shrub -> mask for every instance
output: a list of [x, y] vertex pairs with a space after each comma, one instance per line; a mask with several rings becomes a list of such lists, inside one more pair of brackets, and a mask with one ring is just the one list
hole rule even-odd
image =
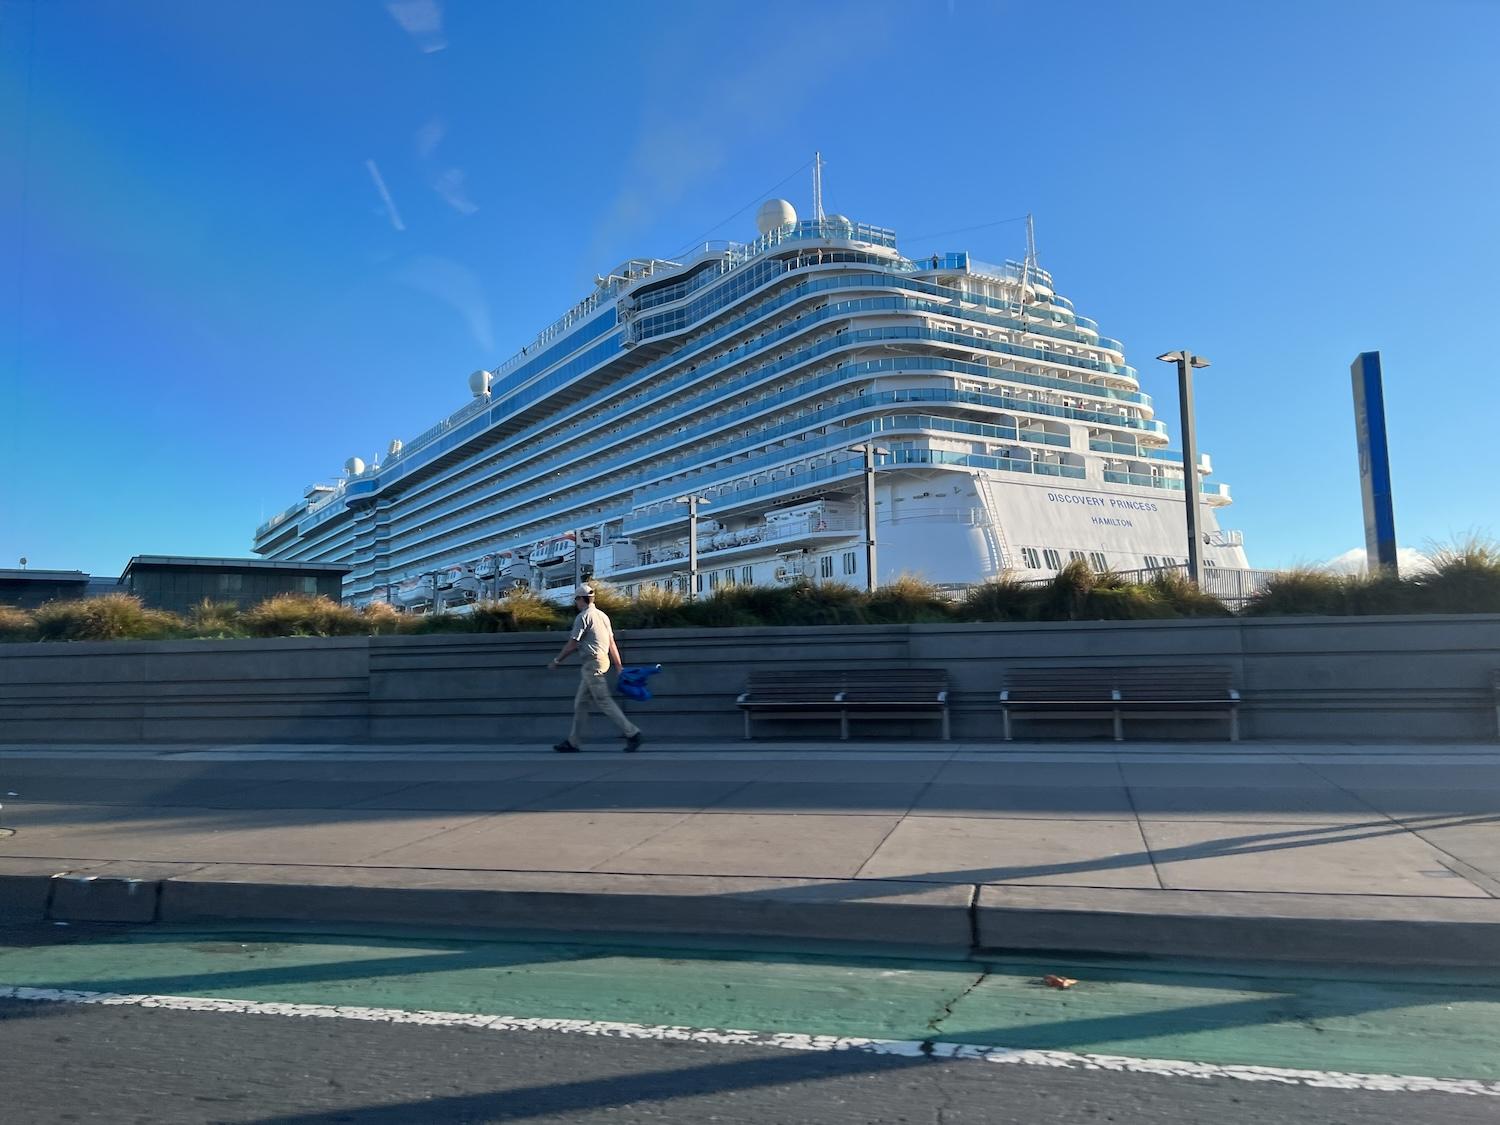
[[849, 625], [866, 623], [864, 593], [842, 583], [812, 583], [804, 578], [790, 587], [793, 620], [788, 624], [809, 625]]
[[[754, 588], [735, 585], [719, 588], [705, 599], [699, 599], [683, 610], [683, 616], [697, 626], [715, 628], [756, 627], [764, 623], [754, 608], [754, 600], [749, 592]], [[780, 603], [771, 598], [771, 604], [784, 605], [785, 598]]]
[[1271, 577], [1259, 591], [1248, 600], [1241, 612], [1246, 616], [1295, 615], [1301, 614], [1342, 615], [1349, 611], [1349, 584], [1345, 578], [1316, 568], [1297, 568]]
[[365, 624], [367, 632], [373, 635], [387, 635], [401, 632], [403, 625], [403, 615], [392, 605], [382, 602], [371, 602], [360, 608], [359, 612]]
[[462, 615], [442, 611], [409, 616], [403, 624], [401, 632], [411, 635], [422, 635], [442, 633], [460, 633], [481, 631], [475, 624], [470, 615]]
[[565, 628], [572, 619], [572, 611], [551, 602], [534, 591], [523, 589], [514, 589], [502, 599], [501, 605], [510, 615], [515, 631], [538, 631]]
[[293, 593], [287, 593], [274, 596], [245, 611], [242, 618], [246, 632], [257, 637], [312, 636], [341, 636], [366, 634], [369, 630], [364, 617], [357, 609], [340, 605], [327, 597]]
[[186, 634], [185, 622], [174, 614], [146, 608], [138, 597], [121, 592], [96, 598], [50, 602], [34, 611], [32, 616], [38, 640], [165, 639]]
[[955, 606], [933, 584], [913, 575], [903, 574], [889, 584], [879, 587], [866, 600], [866, 616], [870, 622], [907, 624], [924, 623], [942, 623], [954, 620]]
[[1034, 588], [1016, 579], [1010, 571], [971, 588], [957, 607], [957, 615], [962, 620], [974, 622], [999, 622], [1028, 620], [1031, 616]]
[[226, 638], [243, 637], [245, 633], [238, 604], [232, 601], [217, 602], [205, 598], [189, 610], [187, 621], [188, 630], [192, 636], [200, 638]]
[[738, 585], [719, 590], [715, 596], [692, 607], [693, 623], [714, 626], [778, 626], [804, 623], [800, 616], [802, 609], [798, 602], [797, 586], [779, 586]]
[[1471, 536], [1454, 544], [1440, 547], [1432, 552], [1432, 569], [1409, 580], [1416, 593], [1416, 600], [1425, 612], [1453, 613], [1500, 612], [1500, 544]]
[[1169, 616], [1202, 617], [1223, 617], [1232, 616], [1232, 612], [1224, 603], [1195, 584], [1182, 572], [1177, 570], [1163, 570], [1153, 575], [1145, 585], [1170, 611]]
[[637, 596], [618, 611], [607, 610], [616, 628], [666, 628], [683, 627], [688, 624], [684, 598], [673, 589], [644, 588]]
[[28, 641], [36, 639], [36, 627], [31, 615], [25, 611], [15, 607], [0, 605], [0, 641]]
[[1062, 621], [1078, 620], [1089, 616], [1086, 611], [1090, 595], [1096, 583], [1096, 577], [1087, 563], [1081, 560], [1073, 560], [1064, 566], [1051, 581], [1038, 588], [1033, 604], [1036, 620]]

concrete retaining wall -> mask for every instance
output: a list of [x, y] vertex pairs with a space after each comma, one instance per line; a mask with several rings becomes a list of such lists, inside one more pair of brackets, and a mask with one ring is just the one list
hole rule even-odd
[[[1210, 664], [1230, 666], [1244, 698], [1241, 734], [1248, 739], [1335, 740], [1493, 740], [1497, 731], [1490, 675], [1500, 664], [1500, 615], [1454, 616], [838, 627], [621, 632], [620, 643], [627, 663], [663, 663], [650, 703], [627, 705], [653, 739], [740, 739], [743, 723], [734, 699], [752, 668], [945, 667], [950, 676], [953, 737], [968, 740], [999, 739], [998, 693], [1006, 666], [1083, 663]], [[552, 741], [564, 733], [578, 671], [545, 669], [564, 639], [554, 633], [232, 641], [24, 644], [0, 646], [0, 743], [229, 741]], [[1126, 732], [1133, 737], [1222, 737], [1224, 723], [1141, 719]], [[856, 721], [854, 736], [937, 738], [936, 719]], [[1029, 722], [1026, 736], [1106, 734], [1107, 723]], [[778, 724], [757, 720], [757, 733], [836, 738], [836, 725]], [[598, 733], [614, 735], [601, 718]]]

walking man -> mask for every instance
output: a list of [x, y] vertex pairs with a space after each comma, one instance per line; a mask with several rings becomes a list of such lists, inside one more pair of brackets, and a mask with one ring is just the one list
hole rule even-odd
[[594, 591], [590, 586], [580, 585], [575, 589], [574, 603], [578, 612], [570, 631], [570, 638], [557, 657], [549, 663], [549, 669], [556, 669], [575, 649], [581, 652], [581, 674], [571, 731], [567, 739], [553, 747], [559, 753], [578, 752], [584, 740], [591, 705], [615, 722], [626, 737], [624, 752], [635, 752], [643, 739], [640, 730], [629, 720], [610, 696], [606, 676], [611, 666], [622, 667], [622, 661], [614, 639], [610, 617], [594, 606]]

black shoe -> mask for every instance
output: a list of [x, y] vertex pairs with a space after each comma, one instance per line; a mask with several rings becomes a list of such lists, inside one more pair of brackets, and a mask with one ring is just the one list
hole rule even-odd
[[572, 744], [569, 741], [565, 740], [553, 746], [553, 751], [561, 753], [578, 753], [580, 748]]
[[628, 737], [623, 748], [624, 752], [629, 753], [636, 752], [640, 747], [642, 740], [642, 736], [640, 732]]

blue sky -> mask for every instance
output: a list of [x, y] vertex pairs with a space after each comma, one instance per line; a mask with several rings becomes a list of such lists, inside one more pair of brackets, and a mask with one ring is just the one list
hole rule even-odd
[[1220, 520], [1244, 531], [1252, 566], [1324, 561], [1364, 544], [1348, 367], [1358, 351], [1382, 351], [1400, 543], [1420, 547], [1472, 531], [1500, 532], [1492, 462], [1500, 396], [1489, 355], [1497, 300], [1500, 4], [1476, 0], [1226, 3], [831, 2], [504, 5], [476, 0], [133, 0], [0, 0], [0, 563], [117, 574], [133, 553], [248, 556], [253, 528], [357, 455], [367, 460], [467, 402], [469, 372], [497, 365], [590, 290], [592, 276], [630, 256], [667, 256], [697, 238], [750, 238], [756, 203], [777, 193], [808, 209], [812, 150], [824, 151], [826, 209], [897, 230], [908, 255], [960, 248], [990, 260], [1021, 256], [1025, 227], [997, 221], [1033, 212], [1040, 258], [1065, 294], [1125, 347], [1176, 435], [1175, 377], [1154, 355], [1184, 346], [1213, 361], [1196, 383], [1200, 442], [1237, 501]]

